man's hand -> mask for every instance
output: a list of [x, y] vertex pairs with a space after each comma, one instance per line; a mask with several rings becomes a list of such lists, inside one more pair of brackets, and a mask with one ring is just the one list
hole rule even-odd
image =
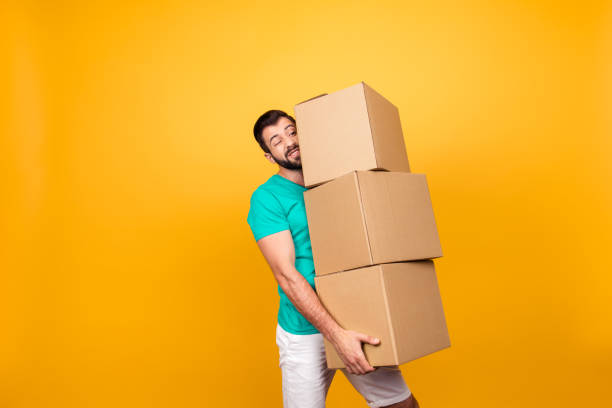
[[362, 342], [374, 345], [378, 345], [380, 340], [371, 336], [349, 330], [339, 329], [332, 334], [329, 339], [335, 348], [343, 362], [346, 364], [347, 371], [352, 374], [365, 374], [375, 370], [368, 362], [362, 349]]

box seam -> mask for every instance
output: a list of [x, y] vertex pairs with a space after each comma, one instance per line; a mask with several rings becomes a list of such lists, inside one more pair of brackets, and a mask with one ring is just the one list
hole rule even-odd
[[357, 192], [359, 200], [360, 210], [362, 217], [367, 242], [368, 246], [368, 252], [370, 263], [370, 265], [373, 264], [373, 257], [370, 239], [366, 218], [365, 211], [363, 203], [361, 186], [359, 180], [359, 175], [357, 171], [355, 171], [355, 176], [357, 188]]
[[396, 334], [393, 325], [392, 317], [390, 311], [385, 279], [385, 274], [384, 270], [382, 266], [379, 267], [380, 274], [381, 284], [383, 292], [383, 297], [385, 306], [385, 310], [387, 315], [387, 320], [389, 325], [389, 329], [391, 337], [391, 344], [394, 358], [396, 363], [399, 363], [397, 348], [395, 338]]
[[368, 100], [365, 87], [369, 85], [362, 81], [362, 87], [363, 95], [366, 107], [366, 113], [368, 117], [368, 123], [370, 130], [370, 139], [372, 151], [374, 154], [376, 168], [380, 168], [380, 165], [378, 155], [375, 144], [374, 139], [375, 139], [372, 124], [372, 118], [370, 112], [370, 107], [368, 103]]
[[374, 154], [376, 167], [377, 169], [381, 168], [380, 165], [380, 161], [378, 153], [376, 149], [375, 141], [376, 137], [375, 137], [373, 128], [372, 123], [372, 117], [370, 113], [370, 107], [368, 103], [368, 100], [366, 92], [365, 87], [369, 85], [362, 81], [363, 90], [364, 94], [364, 98], [366, 106], [366, 110], [368, 117], [368, 122], [370, 129], [370, 138], [372, 147]]

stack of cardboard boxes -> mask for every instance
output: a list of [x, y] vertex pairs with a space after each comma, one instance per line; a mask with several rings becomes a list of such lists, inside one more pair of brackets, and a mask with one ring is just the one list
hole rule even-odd
[[[432, 258], [442, 256], [432, 205], [425, 175], [411, 173], [397, 108], [365, 83], [360, 83], [330, 94], [324, 94], [298, 104], [295, 109], [305, 185], [309, 189], [304, 195], [316, 273], [315, 282], [317, 292], [324, 306], [342, 327], [377, 337], [381, 340], [379, 346], [364, 344], [365, 355], [372, 366], [401, 364], [450, 346], [450, 342]], [[341, 368], [345, 366], [327, 339], [325, 343], [328, 367]]]

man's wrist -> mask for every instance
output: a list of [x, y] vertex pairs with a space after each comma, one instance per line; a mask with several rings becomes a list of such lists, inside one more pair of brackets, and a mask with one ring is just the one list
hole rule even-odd
[[335, 345], [338, 337], [344, 329], [341, 327], [334, 321], [332, 324], [323, 334], [325, 338]]

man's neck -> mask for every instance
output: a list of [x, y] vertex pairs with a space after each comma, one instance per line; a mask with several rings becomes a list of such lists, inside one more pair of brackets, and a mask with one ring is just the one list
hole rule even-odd
[[297, 184], [304, 186], [304, 184], [303, 173], [301, 169], [299, 170], [290, 170], [279, 166], [279, 170], [277, 174]]

